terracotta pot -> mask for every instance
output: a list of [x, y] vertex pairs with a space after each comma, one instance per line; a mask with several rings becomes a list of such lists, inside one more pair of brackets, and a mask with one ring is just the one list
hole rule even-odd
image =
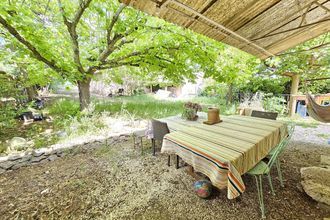
[[220, 120], [219, 109], [217, 108], [208, 108], [208, 122], [213, 123], [219, 122]]

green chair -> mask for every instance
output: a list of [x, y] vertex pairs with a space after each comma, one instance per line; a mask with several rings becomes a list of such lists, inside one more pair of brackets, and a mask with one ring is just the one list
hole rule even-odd
[[[248, 175], [251, 175], [255, 177], [258, 195], [262, 217], [263, 218], [265, 218], [265, 210], [263, 198], [262, 177], [265, 175], [267, 175], [271, 190], [273, 195], [275, 195], [275, 194], [270, 173], [271, 169], [274, 164], [278, 164], [279, 165], [276, 165], [280, 175], [281, 176], [278, 158], [279, 155], [283, 150], [289, 141], [292, 135], [294, 127], [292, 129], [290, 126], [289, 131], [289, 135], [280, 142], [271, 152], [268, 156], [269, 158], [268, 162], [260, 161], [257, 165], [247, 172]], [[280, 178], [281, 179], [282, 175]]]
[[[288, 127], [288, 136], [286, 138], [285, 144], [281, 145], [281, 149], [279, 154], [281, 154], [289, 142], [293, 134], [295, 128], [294, 124], [289, 124]], [[280, 162], [277, 156], [275, 163], [275, 164], [277, 171], [280, 182], [281, 187], [284, 187], [282, 174], [280, 166]], [[276, 149], [276, 146], [275, 148], [271, 150], [267, 156], [267, 158], [271, 158], [271, 157], [274, 153]]]

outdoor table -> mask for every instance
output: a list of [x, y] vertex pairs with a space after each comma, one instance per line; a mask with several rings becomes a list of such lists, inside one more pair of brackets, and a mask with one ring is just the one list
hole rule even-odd
[[175, 154], [181, 157], [183, 161], [192, 166], [195, 171], [205, 174], [210, 180], [214, 186], [220, 189], [227, 188], [227, 198], [232, 199], [238, 197], [241, 193], [245, 191], [245, 186], [241, 176], [256, 165], [260, 161], [287, 135], [287, 127], [284, 122], [254, 117], [234, 115], [232, 116], [221, 116], [223, 122], [212, 125], [206, 125], [201, 122], [207, 119], [204, 114], [196, 121], [186, 121], [177, 116], [161, 119], [161, 121], [166, 122], [171, 132], [164, 137], [161, 153], [171, 154]]

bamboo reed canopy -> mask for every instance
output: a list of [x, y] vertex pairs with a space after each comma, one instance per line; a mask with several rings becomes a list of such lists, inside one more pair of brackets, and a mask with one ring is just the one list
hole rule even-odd
[[330, 0], [228, 0], [120, 0], [124, 3], [152, 15], [157, 16], [165, 20], [176, 24], [230, 45], [254, 55], [262, 59], [278, 54], [288, 49], [308, 40], [330, 31]]

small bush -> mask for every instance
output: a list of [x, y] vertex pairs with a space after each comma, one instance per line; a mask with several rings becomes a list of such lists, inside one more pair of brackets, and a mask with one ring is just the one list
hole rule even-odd
[[6, 147], [5, 143], [0, 143], [0, 154], [3, 153], [5, 153], [7, 149], [7, 145]]
[[287, 113], [286, 101], [283, 97], [279, 97], [272, 96], [268, 97], [265, 97], [263, 101], [263, 106], [266, 111], [274, 112], [278, 112], [281, 115], [285, 115], [283, 114]]

